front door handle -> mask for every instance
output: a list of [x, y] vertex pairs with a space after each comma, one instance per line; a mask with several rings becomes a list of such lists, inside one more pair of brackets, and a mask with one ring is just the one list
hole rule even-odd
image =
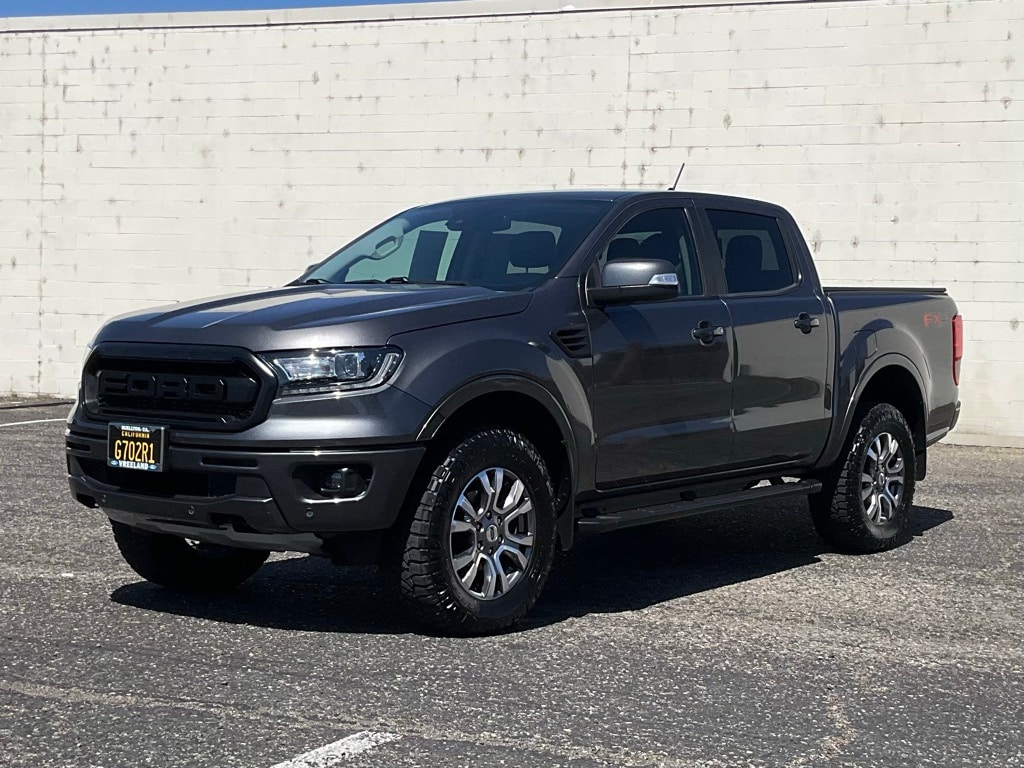
[[724, 328], [720, 326], [713, 326], [705, 320], [700, 322], [696, 328], [692, 329], [691, 336], [702, 344], [711, 344], [717, 336], [724, 336]]
[[819, 319], [815, 317], [811, 317], [808, 313], [802, 312], [794, 322], [794, 327], [798, 329], [805, 334], [809, 334], [813, 328], [819, 327], [820, 323]]

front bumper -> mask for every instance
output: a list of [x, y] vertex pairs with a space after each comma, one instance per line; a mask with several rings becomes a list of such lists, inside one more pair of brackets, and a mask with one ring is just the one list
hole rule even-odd
[[[164, 473], [112, 470], [106, 466], [106, 438], [74, 430], [73, 426], [65, 432], [69, 482], [73, 496], [87, 506], [101, 508], [110, 518], [153, 531], [190, 535], [196, 539], [271, 549], [318, 552], [318, 542], [341, 534], [388, 529], [394, 523], [426, 447], [415, 445], [393, 448], [341, 450], [289, 449], [268, 450], [167, 445]], [[340, 467], [358, 467], [369, 475], [366, 490], [355, 498], [339, 498], [320, 493], [318, 479], [322, 471]]]

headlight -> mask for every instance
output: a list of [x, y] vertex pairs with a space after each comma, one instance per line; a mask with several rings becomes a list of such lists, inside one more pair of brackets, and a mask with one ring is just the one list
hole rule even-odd
[[315, 350], [305, 352], [287, 352], [262, 355], [274, 368], [281, 383], [281, 395], [321, 393], [371, 388], [383, 384], [395, 373], [402, 359], [402, 351], [394, 347]]

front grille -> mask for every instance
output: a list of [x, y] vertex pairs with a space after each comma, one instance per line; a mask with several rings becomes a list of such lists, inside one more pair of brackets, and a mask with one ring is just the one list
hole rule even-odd
[[105, 344], [98, 346], [87, 362], [83, 378], [86, 410], [92, 418], [107, 422], [125, 419], [154, 422], [175, 426], [191, 426], [203, 429], [234, 431], [246, 428], [264, 417], [275, 388], [274, 376], [250, 353], [235, 348], [161, 345]]
[[173, 471], [160, 473], [121, 469], [108, 466], [103, 460], [75, 457], [82, 471], [86, 476], [99, 483], [115, 487], [120, 491], [160, 497], [186, 496], [191, 497], [210, 498], [233, 495], [236, 491], [238, 477], [232, 474]]

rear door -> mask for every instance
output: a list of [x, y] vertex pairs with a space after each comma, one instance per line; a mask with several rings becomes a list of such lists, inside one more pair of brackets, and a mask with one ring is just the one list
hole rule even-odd
[[594, 355], [594, 382], [592, 405], [596, 438], [596, 475], [598, 487], [622, 485], [653, 479], [700, 474], [725, 466], [729, 462], [732, 438], [730, 417], [732, 349], [726, 306], [703, 278], [690, 221], [696, 215], [692, 205], [677, 200], [644, 206], [626, 219], [601, 247], [597, 259], [599, 268], [612, 259], [663, 259], [675, 265], [681, 294], [675, 299], [586, 308]]
[[732, 394], [732, 411], [734, 427], [733, 463], [740, 466], [813, 461], [825, 443], [830, 422], [826, 406], [828, 340], [823, 302], [814, 289], [812, 280], [802, 278], [787, 225], [777, 218], [774, 208], [730, 202], [728, 209], [709, 206], [703, 211], [718, 249], [735, 349], [735, 376]]

